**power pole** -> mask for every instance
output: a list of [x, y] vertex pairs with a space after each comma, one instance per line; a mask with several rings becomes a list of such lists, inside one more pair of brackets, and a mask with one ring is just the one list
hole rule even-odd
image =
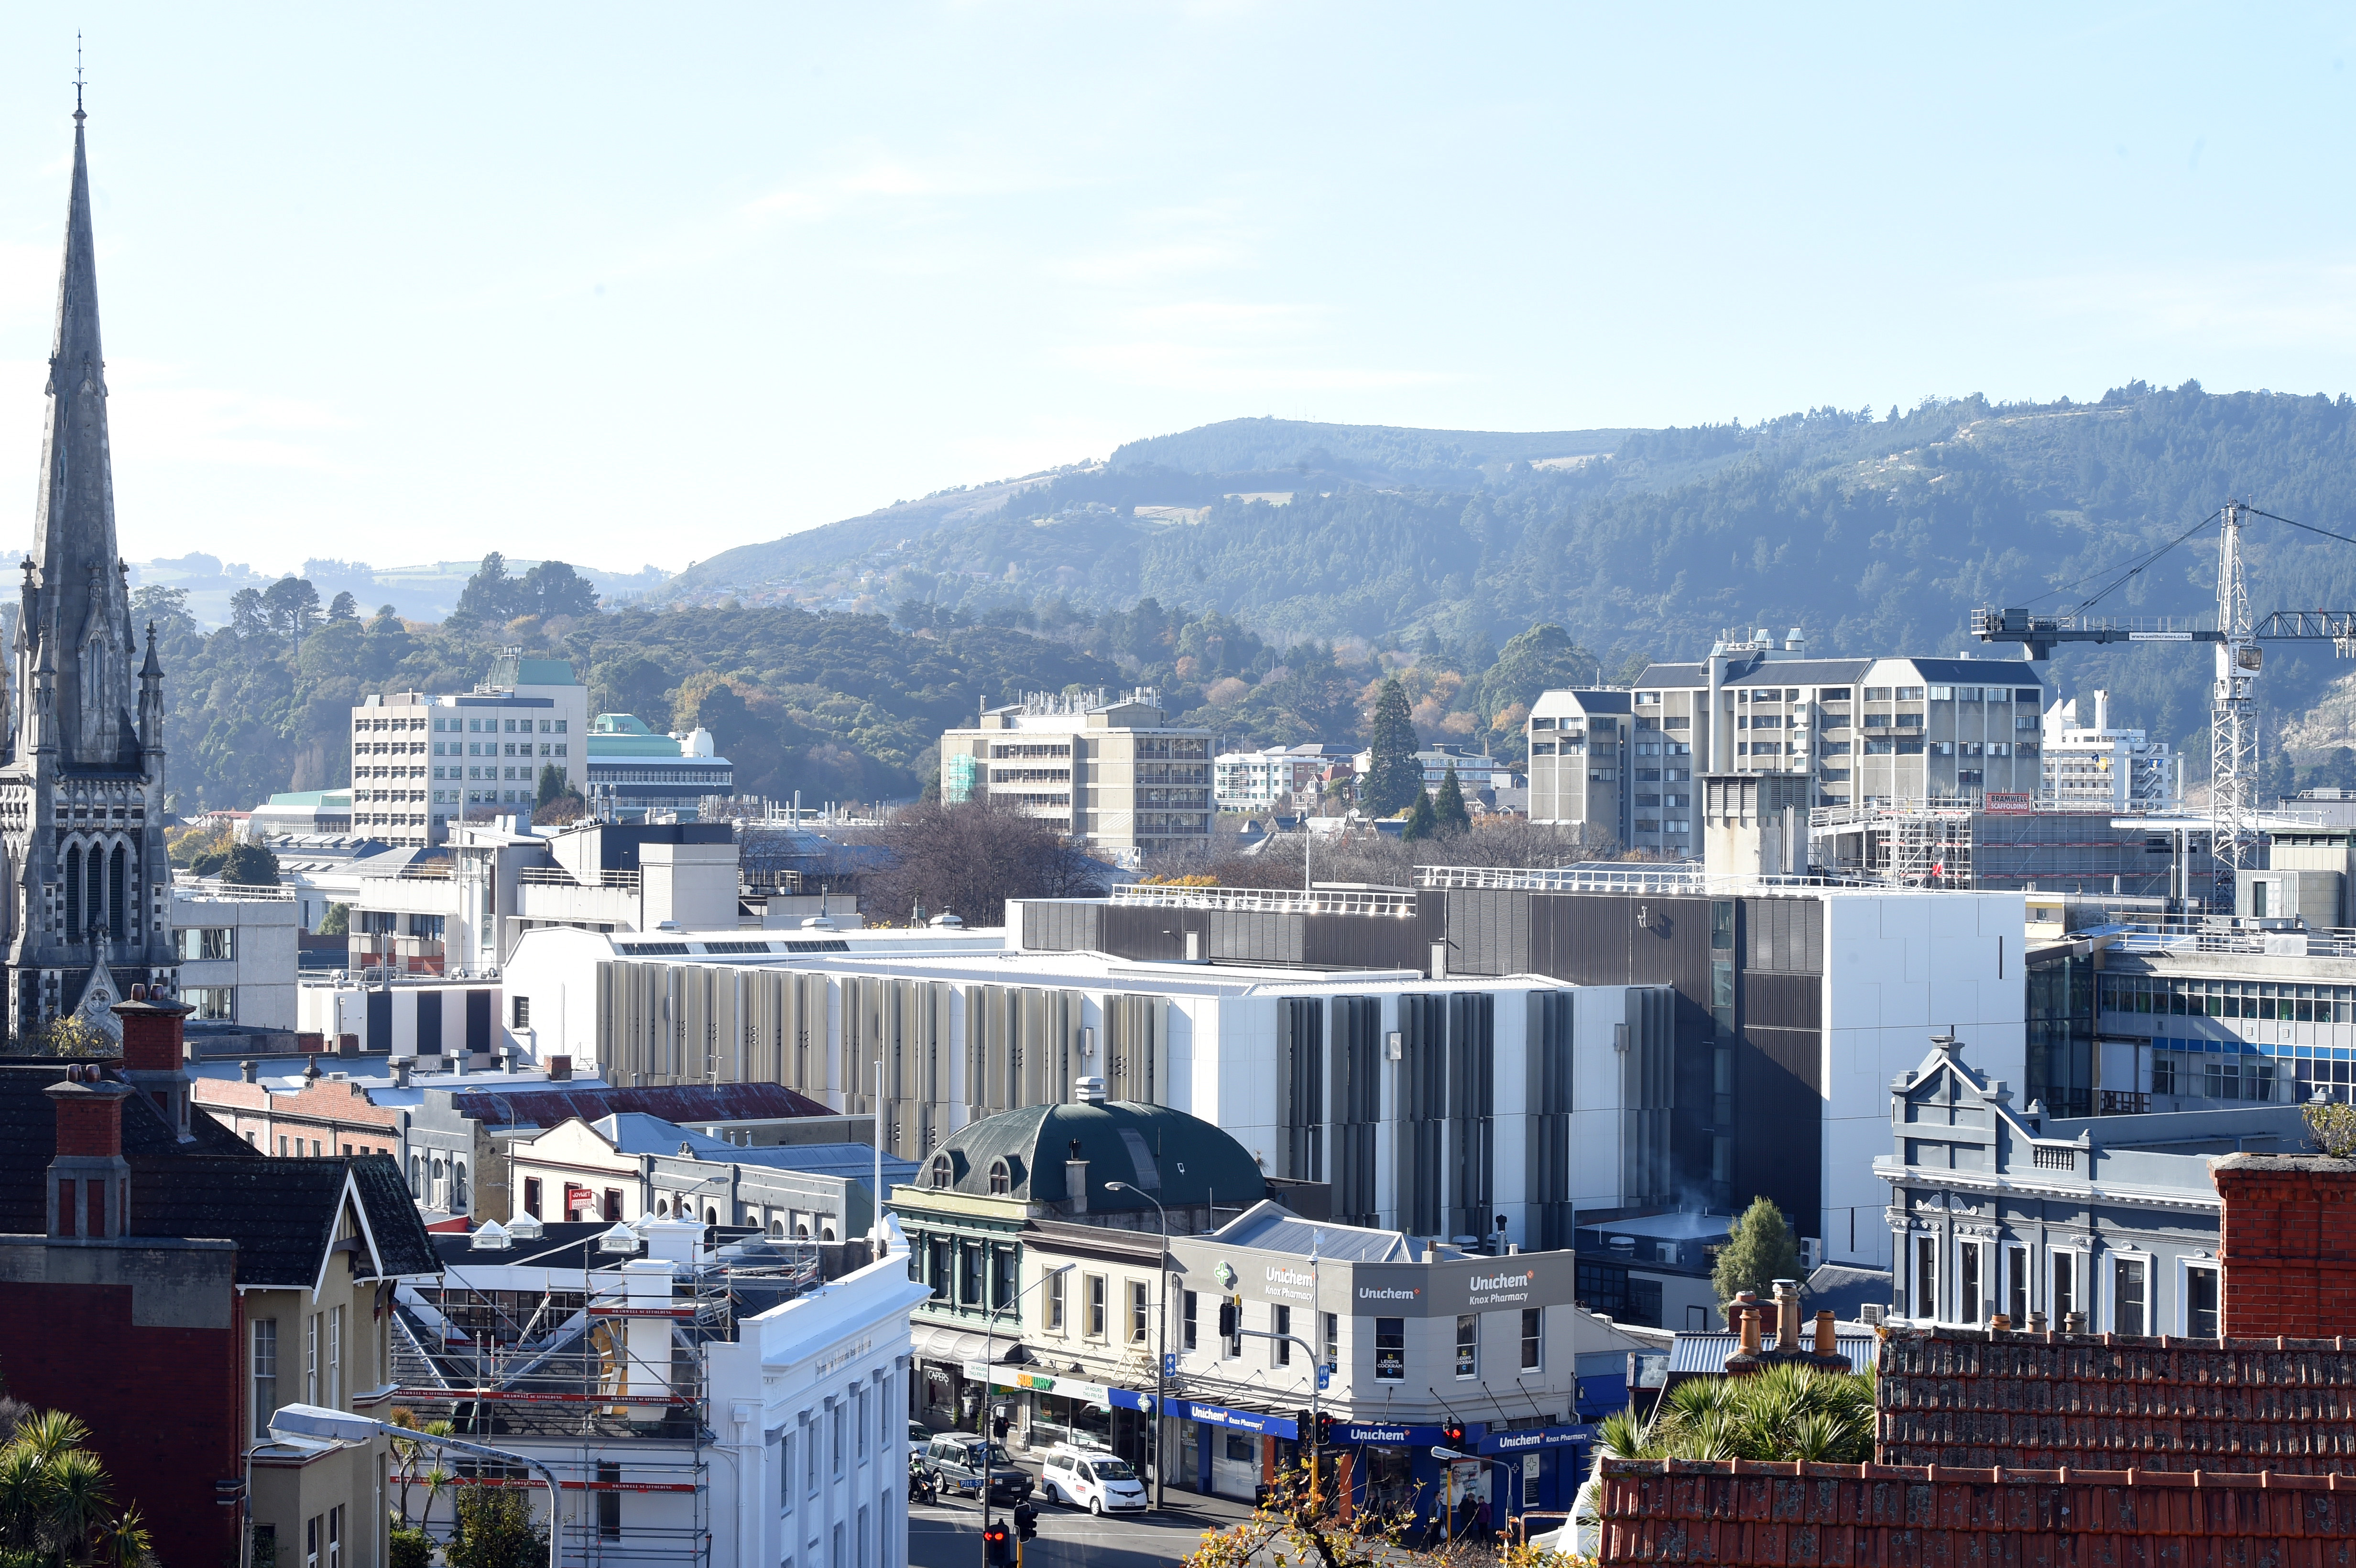
[[2233, 897], [2237, 872], [2248, 866], [2255, 851], [2254, 797], [2256, 787], [2255, 724], [2252, 689], [2262, 662], [2262, 652], [2254, 639], [2241, 545], [2245, 508], [2231, 499], [2224, 505], [2220, 539], [2217, 592], [2220, 641], [2216, 644], [2211, 725], [2211, 839], [2212, 855], [2227, 899]]

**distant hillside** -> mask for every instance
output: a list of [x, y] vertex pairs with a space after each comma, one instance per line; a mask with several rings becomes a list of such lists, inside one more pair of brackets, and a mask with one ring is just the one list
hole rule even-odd
[[[1237, 420], [1126, 444], [1108, 462], [937, 497], [712, 559], [665, 586], [666, 601], [767, 603], [1053, 624], [1119, 611], [1149, 596], [1174, 612], [1223, 613], [1270, 638], [1498, 645], [1536, 623], [1555, 622], [1614, 670], [1648, 656], [1696, 656], [1724, 626], [1803, 626], [1826, 652], [1944, 652], [1965, 647], [1969, 610], [1983, 603], [2071, 607], [2234, 495], [2338, 532], [2356, 533], [2356, 400], [2158, 389], [2135, 382], [2092, 404], [1931, 400], [1909, 413], [1816, 410], [1751, 426], [1507, 434]], [[2107, 684], [2124, 718], [2204, 752], [2207, 666], [2179, 648], [2147, 646], [2065, 652], [2055, 672], [2065, 687]], [[2255, 606], [2356, 608], [2356, 547], [2263, 522], [2250, 539]], [[2213, 529], [2126, 581], [2100, 608], [2132, 613], [2201, 613], [2213, 603]], [[2327, 649], [2273, 647], [2261, 689], [2274, 728], [2314, 705], [2339, 669]]]

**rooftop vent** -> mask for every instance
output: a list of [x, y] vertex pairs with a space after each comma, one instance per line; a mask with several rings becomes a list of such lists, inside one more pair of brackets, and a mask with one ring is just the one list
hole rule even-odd
[[1087, 1104], [1103, 1104], [1107, 1097], [1106, 1084], [1103, 1077], [1093, 1075], [1084, 1075], [1075, 1080], [1074, 1089], [1077, 1101]]

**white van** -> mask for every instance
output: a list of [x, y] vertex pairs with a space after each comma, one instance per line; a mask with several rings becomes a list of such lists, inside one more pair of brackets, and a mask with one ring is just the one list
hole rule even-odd
[[1144, 1511], [1150, 1505], [1143, 1481], [1128, 1463], [1105, 1449], [1080, 1449], [1066, 1444], [1057, 1444], [1047, 1455], [1041, 1474], [1042, 1488], [1049, 1500], [1075, 1508], [1084, 1508], [1098, 1517], [1108, 1511]]

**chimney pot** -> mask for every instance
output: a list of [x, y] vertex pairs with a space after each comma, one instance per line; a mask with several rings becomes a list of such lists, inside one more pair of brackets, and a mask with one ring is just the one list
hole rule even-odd
[[1084, 1159], [1069, 1159], [1066, 1162], [1067, 1199], [1072, 1214], [1084, 1214], [1087, 1213], [1087, 1180], [1089, 1161]]
[[248, 1059], [241, 1061], [240, 1066], [242, 1082], [251, 1083], [258, 1082], [258, 1063], [255, 1060]]

